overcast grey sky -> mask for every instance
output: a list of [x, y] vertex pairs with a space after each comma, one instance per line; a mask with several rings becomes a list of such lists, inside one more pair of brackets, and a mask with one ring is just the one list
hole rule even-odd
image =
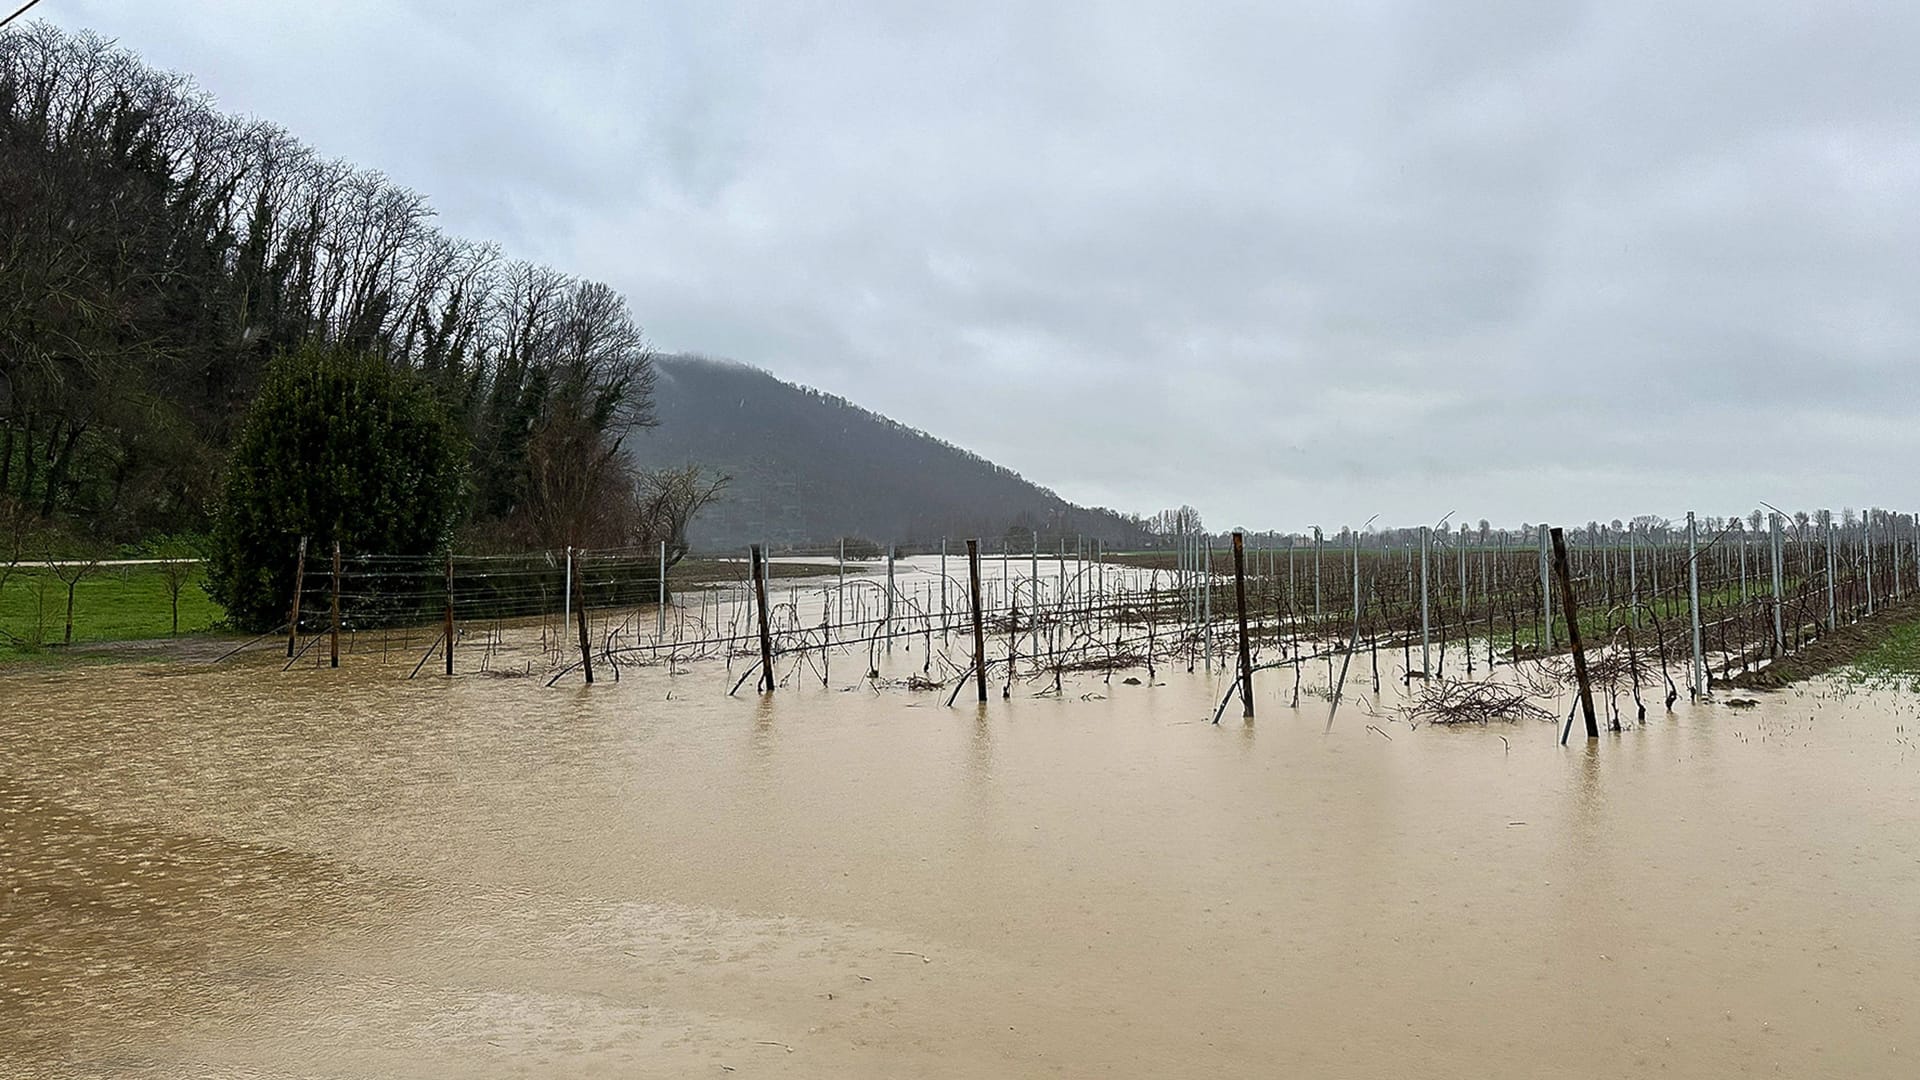
[[1191, 501], [1214, 527], [1429, 521], [1448, 511], [1509, 522], [1829, 505], [1920, 505], [1920, 5], [1892, 2], [1135, 4], [454, 2], [450, 0], [44, 0], [34, 15], [113, 36], [160, 66], [192, 73], [225, 109], [276, 120], [321, 151], [376, 168], [431, 196], [445, 228], [625, 290], [657, 347], [734, 358], [836, 393], [984, 454], [1074, 499], [1144, 512]]

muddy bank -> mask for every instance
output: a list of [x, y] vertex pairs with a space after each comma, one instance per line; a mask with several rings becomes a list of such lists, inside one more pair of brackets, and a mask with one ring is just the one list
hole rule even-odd
[[1909, 601], [1877, 611], [1873, 617], [1856, 623], [1842, 625], [1789, 655], [1761, 667], [1721, 681], [1721, 685], [1745, 689], [1780, 689], [1873, 657], [1876, 652], [1891, 643], [1920, 633], [1920, 602]]

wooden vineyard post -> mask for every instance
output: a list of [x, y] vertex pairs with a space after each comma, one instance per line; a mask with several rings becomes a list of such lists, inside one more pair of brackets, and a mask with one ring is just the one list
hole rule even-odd
[[766, 558], [763, 546], [755, 545], [750, 549], [752, 564], [755, 596], [759, 625], [762, 672], [761, 685], [766, 693], [772, 693], [775, 688], [772, 653], [771, 632], [768, 616], [768, 606], [766, 576]]
[[970, 538], [967, 543], [970, 579], [972, 622], [974, 645], [974, 663], [978, 701], [984, 704], [987, 700], [985, 644], [982, 617], [979, 540]]
[[1566, 548], [1562, 531], [1558, 526], [1550, 530], [1555, 571], [1562, 596], [1562, 607], [1569, 625], [1569, 644], [1572, 652], [1581, 705], [1588, 738], [1597, 738], [1599, 734], [1578, 620], [1577, 602], [1571, 582]]
[[1238, 653], [1241, 697], [1243, 702], [1243, 717], [1251, 720], [1254, 716], [1254, 705], [1245, 589], [1244, 542], [1242, 531], [1235, 531], [1232, 535], [1232, 545], [1235, 577], [1238, 632]]
[[573, 549], [569, 548], [568, 569], [568, 593], [567, 602], [576, 623], [579, 647], [585, 682], [590, 685], [595, 681], [592, 667], [586, 598], [583, 589], [576, 586], [576, 580], [580, 575], [579, 561], [571, 558]]
[[446, 596], [443, 631], [444, 639], [444, 664], [445, 674], [450, 678], [454, 673], [454, 642], [455, 634], [454, 611], [454, 566], [452, 553], [448, 552], [446, 563]]
[[300, 614], [301, 599], [307, 548], [307, 538], [303, 535], [298, 542], [296, 569], [288, 627], [288, 639], [287, 654], [290, 660], [295, 654]]
[[340, 608], [341, 547], [337, 538], [333, 544], [332, 556], [331, 597], [330, 666], [334, 668], [339, 667], [339, 640], [341, 620]]

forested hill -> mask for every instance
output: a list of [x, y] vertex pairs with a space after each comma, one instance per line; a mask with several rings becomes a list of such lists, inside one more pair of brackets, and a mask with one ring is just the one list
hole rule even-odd
[[691, 356], [656, 357], [658, 427], [630, 438], [637, 462], [650, 467], [694, 462], [732, 475], [733, 483], [694, 523], [690, 538], [696, 547], [728, 547], [763, 541], [775, 546], [821, 544], [849, 535], [902, 545], [976, 536], [997, 540], [1015, 529], [1024, 547], [1035, 529], [1047, 548], [1063, 537], [1070, 548], [1076, 535], [1102, 538], [1109, 544], [1139, 544], [1144, 530], [1137, 519], [1108, 510], [1080, 508], [1000, 465], [827, 393], [781, 381], [766, 371], [736, 363]]

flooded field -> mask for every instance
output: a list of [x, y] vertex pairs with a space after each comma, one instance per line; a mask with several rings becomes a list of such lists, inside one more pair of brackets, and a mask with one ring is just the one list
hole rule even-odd
[[1679, 706], [1638, 728], [1561, 748], [1552, 724], [1411, 730], [1384, 706], [1346, 705], [1328, 732], [1324, 700], [1286, 708], [1292, 679], [1263, 673], [1256, 723], [1205, 724], [1227, 683], [1175, 670], [1150, 687], [1083, 678], [1060, 696], [941, 707], [941, 695], [847, 688], [859, 674], [730, 698], [724, 664], [642, 669], [596, 685], [474, 675], [405, 681], [414, 658], [355, 656], [338, 672], [251, 653], [221, 666], [124, 666], [0, 675], [0, 1068], [5, 1077], [583, 1077], [1756, 1076], [1912, 1077], [1920, 1065], [1920, 696], [1819, 682], [1742, 709]]

